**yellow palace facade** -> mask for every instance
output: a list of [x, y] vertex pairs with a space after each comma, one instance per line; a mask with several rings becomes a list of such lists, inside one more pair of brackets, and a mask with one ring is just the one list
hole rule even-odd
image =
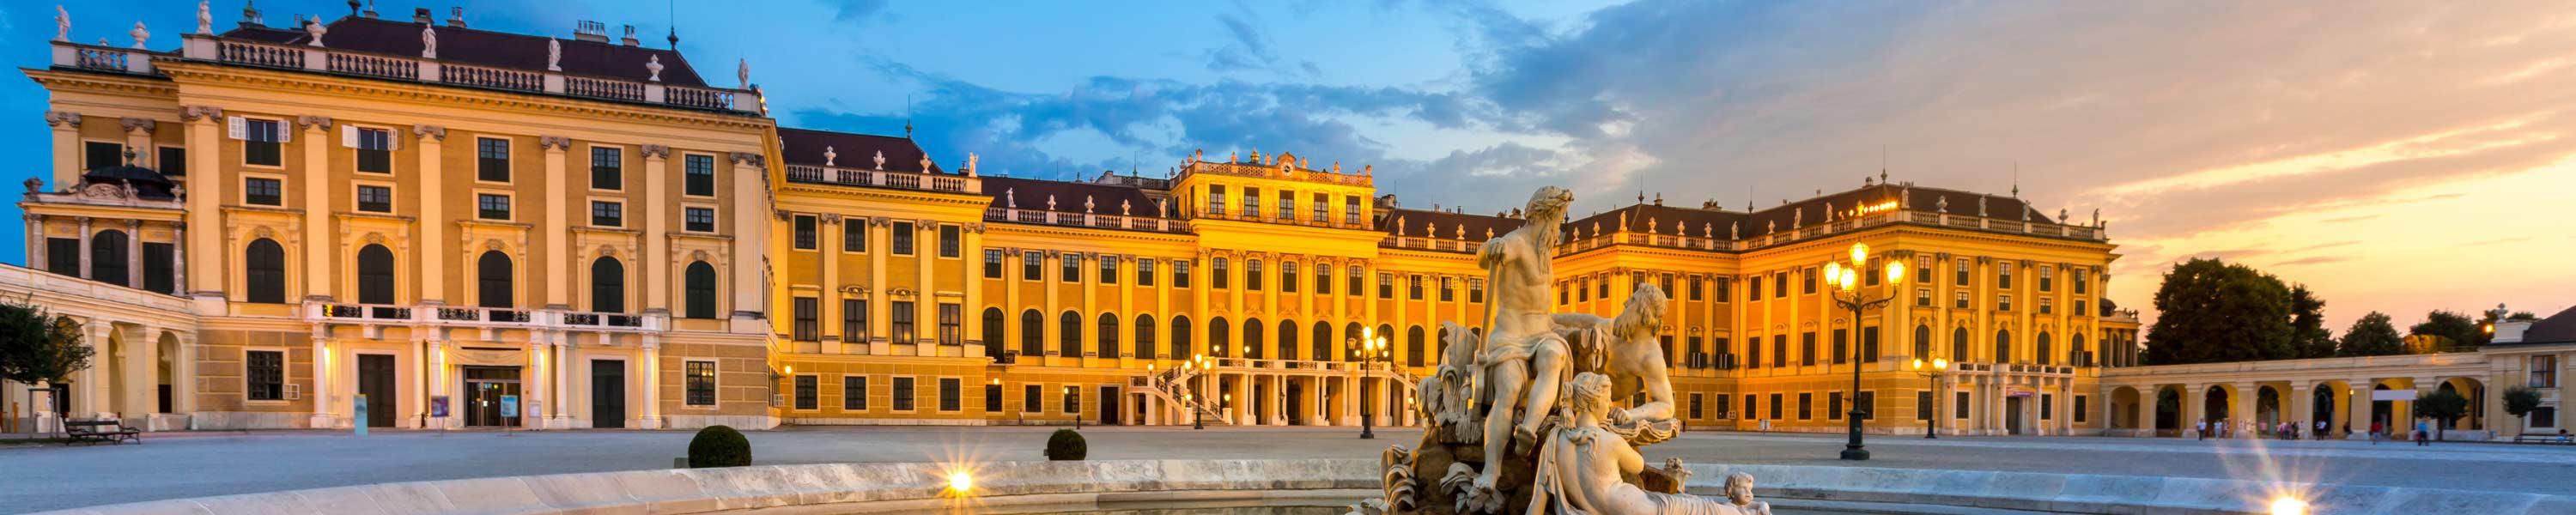
[[[1165, 178], [1105, 174], [1083, 181], [1034, 180], [927, 155], [911, 138], [778, 127], [741, 64], [733, 88], [709, 84], [683, 55], [586, 22], [569, 39], [485, 31], [420, 10], [404, 21], [364, 14], [273, 28], [247, 8], [239, 22], [216, 28], [209, 13], [165, 51], [136, 29], [131, 46], [56, 40], [51, 65], [24, 71], [48, 90], [53, 162], [26, 193], [28, 267], [0, 267], [0, 294], [38, 299], [100, 351], [92, 366], [66, 381], [5, 387], [14, 418], [118, 416], [150, 429], [529, 426], [558, 428], [771, 427], [781, 424], [1030, 424], [1395, 425], [1410, 423], [1411, 384], [1439, 363], [1446, 321], [1473, 326], [1489, 293], [1472, 256], [1478, 242], [1522, 225], [1514, 214], [1402, 206], [1364, 166], [1349, 168], [1289, 154], [1186, 158]], [[1682, 415], [1698, 429], [1838, 430], [1853, 403], [1872, 412], [1871, 431], [2070, 434], [2099, 431], [2119, 408], [2093, 392], [2102, 367], [2135, 364], [2135, 314], [2104, 308], [2105, 270], [2117, 256], [2102, 227], [2040, 212], [2017, 198], [1889, 182], [1882, 173], [1853, 189], [1747, 211], [1638, 202], [1563, 224], [1554, 309], [1610, 315], [1637, 285], [1654, 284], [1674, 299], [1663, 331]], [[1857, 243], [1910, 268], [1903, 278], [1874, 277], [1857, 289], [1892, 301], [1852, 317], [1818, 269]], [[1951, 363], [1937, 378], [1913, 367], [1916, 359]], [[1862, 393], [1845, 399], [1856, 366]]]

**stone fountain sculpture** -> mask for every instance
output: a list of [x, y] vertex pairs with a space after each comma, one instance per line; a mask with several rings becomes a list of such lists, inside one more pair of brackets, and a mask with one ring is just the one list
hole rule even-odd
[[[1752, 477], [1740, 474], [1727, 478], [1727, 498], [1706, 498], [1680, 493], [1689, 473], [1676, 458], [1657, 468], [1647, 467], [1640, 448], [1670, 439], [1681, 430], [1658, 336], [1671, 300], [1653, 284], [1639, 284], [1616, 317], [1550, 312], [1551, 253], [1573, 196], [1564, 189], [1544, 186], [1532, 196], [1525, 211], [1527, 224], [1479, 246], [1478, 261], [1492, 289], [1483, 336], [1456, 322], [1443, 322], [1447, 339], [1441, 365], [1415, 385], [1423, 435], [1415, 447], [1392, 446], [1382, 455], [1384, 498], [1367, 500], [1352, 509], [1354, 515], [1550, 514], [1611, 515], [1684, 514], [1769, 514], [1768, 504], [1751, 500]], [[1613, 405], [1642, 393], [1643, 402], [1630, 407]]]

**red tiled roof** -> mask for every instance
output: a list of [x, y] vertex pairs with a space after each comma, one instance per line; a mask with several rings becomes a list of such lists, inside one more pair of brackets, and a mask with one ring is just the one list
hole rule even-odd
[[[782, 157], [787, 164], [825, 166], [827, 162], [826, 151], [831, 153], [829, 161], [832, 166], [855, 169], [873, 169], [875, 155], [881, 151], [886, 159], [884, 169], [890, 171], [922, 172], [921, 159], [926, 153], [913, 139], [900, 137], [781, 127], [779, 131]], [[935, 160], [928, 169], [933, 173], [947, 173]]]
[[[659, 75], [663, 84], [692, 87], [709, 87], [683, 56], [676, 51], [610, 43], [488, 31], [449, 25], [435, 26], [440, 61], [540, 72], [547, 72], [548, 39], [561, 41], [561, 57], [558, 63], [564, 74], [645, 82], [654, 75], [646, 66], [657, 55], [664, 68]], [[322, 41], [330, 48], [408, 57], [420, 56], [423, 48], [420, 23], [353, 16], [344, 17], [328, 22]], [[224, 36], [298, 45], [306, 43], [310, 37], [298, 28], [282, 29], [252, 26], [229, 30]]]

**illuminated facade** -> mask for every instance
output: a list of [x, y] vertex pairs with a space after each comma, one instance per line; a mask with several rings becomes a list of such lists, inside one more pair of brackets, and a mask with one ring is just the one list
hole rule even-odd
[[[292, 30], [266, 27], [249, 11], [235, 29], [200, 28], [167, 52], [56, 41], [53, 66], [25, 72], [49, 89], [55, 153], [50, 182], [26, 196], [31, 271], [11, 287], [125, 301], [70, 317], [113, 358], [58, 389], [69, 412], [153, 420], [157, 428], [348, 427], [364, 394], [367, 423], [393, 427], [498, 425], [500, 396], [518, 395], [531, 426], [633, 428], [797, 424], [1166, 424], [1311, 425], [1406, 424], [1412, 382], [1438, 363], [1446, 321], [1472, 326], [1485, 314], [1486, 280], [1472, 258], [1478, 242], [1520, 226], [1517, 216], [1401, 207], [1364, 166], [1347, 169], [1290, 154], [1187, 158], [1166, 178], [1105, 174], [1085, 182], [1016, 178], [930, 157], [908, 138], [780, 128], [763, 111], [759, 89], [709, 86], [679, 53], [612, 39], [596, 24], [565, 40], [476, 30], [420, 12], [405, 23], [362, 14]], [[1664, 333], [1680, 415], [1694, 428], [1838, 431], [1849, 403], [1871, 408], [1873, 432], [1919, 432], [1930, 417], [1948, 432], [2071, 434], [2104, 428], [2095, 380], [2104, 366], [2135, 363], [2136, 317], [2101, 306], [2114, 248], [2100, 226], [2042, 213], [2016, 198], [1887, 182], [1883, 175], [1850, 190], [1752, 211], [1637, 203], [1567, 222], [1557, 256], [1557, 309], [1610, 315], [1636, 286], [1652, 283], [1673, 298]], [[1894, 280], [1869, 273], [1862, 294], [1896, 299], [1857, 317], [1836, 308], [1816, 271], [1857, 242], [1910, 270]], [[1937, 386], [1910, 366], [1917, 357], [1955, 363]], [[1366, 335], [1390, 344], [1374, 365], [1354, 350]], [[1855, 366], [1863, 376], [1860, 396], [1844, 399]]]

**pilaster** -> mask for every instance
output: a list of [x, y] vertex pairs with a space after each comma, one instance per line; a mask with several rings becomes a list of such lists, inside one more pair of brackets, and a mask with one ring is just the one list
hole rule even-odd
[[442, 305], [447, 298], [448, 242], [447, 229], [450, 225], [443, 210], [449, 200], [444, 193], [445, 173], [442, 165], [443, 141], [447, 129], [438, 126], [415, 125], [412, 131], [415, 136], [416, 182], [419, 195], [416, 204], [420, 215], [416, 224], [419, 237], [412, 241], [422, 251], [414, 257], [421, 265], [418, 271], [421, 278], [419, 297], [423, 305]]
[[331, 236], [333, 221], [330, 214], [331, 180], [328, 152], [330, 147], [329, 129], [333, 121], [326, 116], [300, 116], [295, 122], [301, 130], [303, 140], [295, 145], [302, 149], [302, 158], [296, 179], [302, 184], [302, 212], [304, 235], [299, 244], [304, 254], [306, 300], [333, 301], [336, 288], [333, 253], [337, 246]]
[[544, 182], [543, 223], [538, 231], [545, 241], [546, 269], [553, 273], [535, 274], [546, 277], [545, 308], [563, 310], [573, 309], [571, 279], [575, 275], [571, 247], [571, 225], [568, 213], [569, 205], [574, 203], [567, 193], [567, 183], [573, 181], [567, 173], [566, 151], [569, 146], [569, 139], [555, 136], [540, 137], [542, 147], [544, 172], [538, 179]]

